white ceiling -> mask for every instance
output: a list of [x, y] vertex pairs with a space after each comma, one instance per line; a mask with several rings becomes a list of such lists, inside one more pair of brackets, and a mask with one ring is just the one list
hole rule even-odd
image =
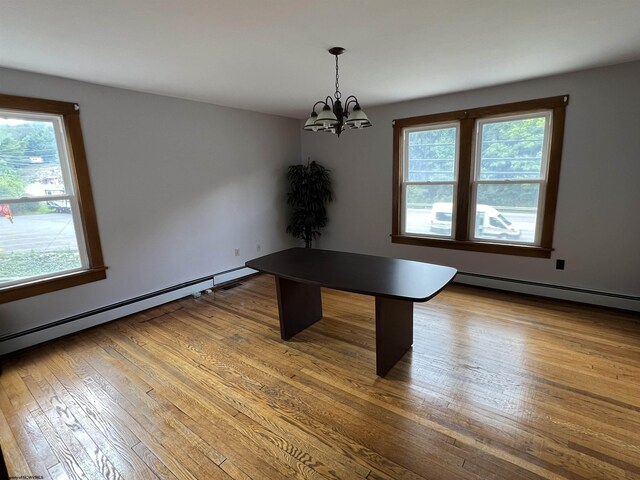
[[307, 117], [313, 102], [334, 93], [334, 59], [325, 51], [335, 45], [348, 49], [340, 58], [341, 92], [357, 95], [364, 109], [371, 106], [640, 59], [640, 0], [0, 0], [0, 66], [61, 76], [101, 84], [297, 118]]

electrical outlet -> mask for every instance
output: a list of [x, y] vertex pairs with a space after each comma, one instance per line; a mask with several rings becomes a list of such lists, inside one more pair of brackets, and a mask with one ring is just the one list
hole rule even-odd
[[240, 250], [241, 249], [237, 248], [235, 250], [235, 256], [240, 256]]
[[262, 245], [258, 244], [256, 246], [256, 251], [259, 252], [261, 251], [261, 246]]

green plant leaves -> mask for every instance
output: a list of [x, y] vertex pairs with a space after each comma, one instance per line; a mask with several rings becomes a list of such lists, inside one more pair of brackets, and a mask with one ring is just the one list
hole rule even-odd
[[289, 166], [287, 173], [287, 178], [289, 185], [289, 190], [287, 194], [287, 203], [291, 208], [287, 232], [292, 234], [296, 238], [304, 239], [307, 248], [311, 247], [311, 242], [320, 235], [320, 229], [326, 226], [328, 219], [325, 205], [333, 200], [330, 171], [317, 162], [313, 161], [305, 165], [301, 164]]

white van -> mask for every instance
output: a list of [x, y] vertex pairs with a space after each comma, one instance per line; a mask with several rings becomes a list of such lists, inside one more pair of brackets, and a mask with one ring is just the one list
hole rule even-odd
[[[488, 205], [478, 204], [476, 210], [475, 233], [475, 238], [494, 238], [516, 240], [520, 238], [521, 231], [517, 228], [503, 215], [493, 207]], [[431, 212], [430, 228], [432, 233], [442, 235], [451, 235], [452, 217], [452, 203], [438, 202], [433, 204]]]

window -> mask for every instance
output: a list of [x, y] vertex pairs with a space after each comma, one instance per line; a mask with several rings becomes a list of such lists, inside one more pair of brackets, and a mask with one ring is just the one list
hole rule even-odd
[[89, 179], [77, 104], [13, 96], [0, 94], [0, 303], [11, 301], [78, 285], [106, 278]]
[[547, 258], [551, 255], [565, 115], [568, 95], [536, 100], [394, 120], [394, 194], [392, 242]]
[[[404, 231], [419, 234], [447, 237], [451, 237], [452, 211], [450, 207], [455, 194], [457, 163], [458, 124], [450, 123], [406, 129], [404, 151], [407, 160], [404, 167], [405, 189], [404, 201], [406, 208], [412, 214], [403, 216], [404, 224]], [[430, 223], [425, 216], [429, 214], [433, 215]], [[427, 211], [426, 206], [432, 206], [431, 210]]]

